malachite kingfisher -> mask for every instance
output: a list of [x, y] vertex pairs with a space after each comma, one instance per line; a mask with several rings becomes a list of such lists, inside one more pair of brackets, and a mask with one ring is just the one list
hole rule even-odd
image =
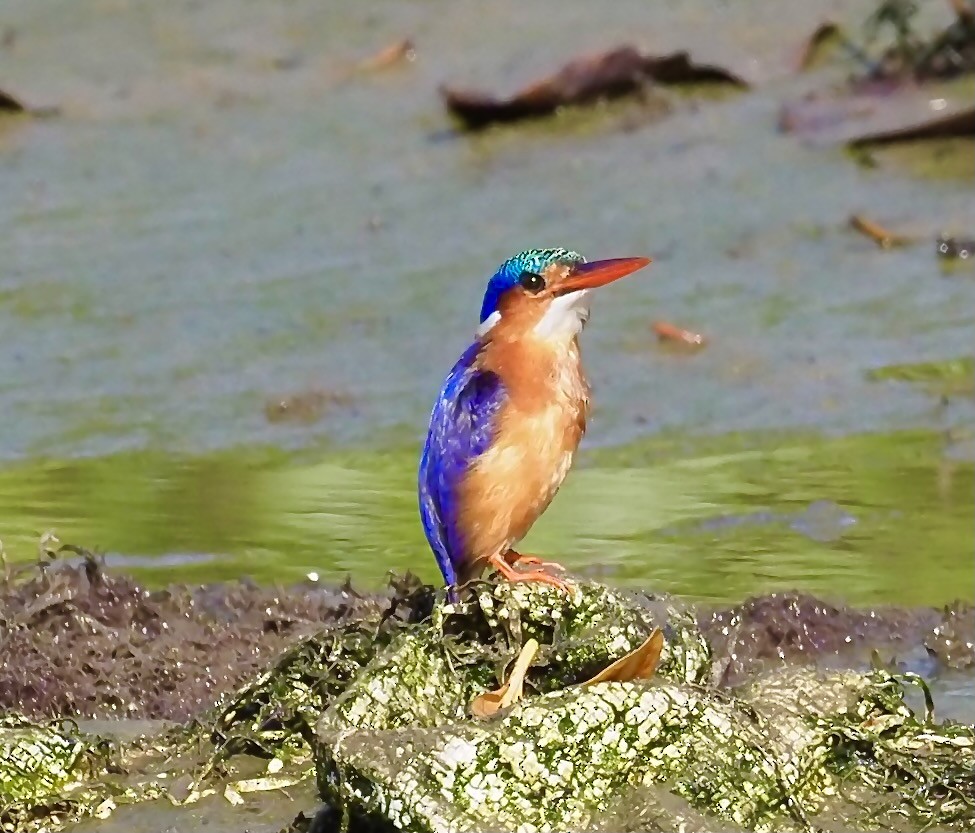
[[649, 258], [624, 258], [587, 262], [580, 254], [561, 248], [527, 250], [505, 261], [490, 279], [484, 295], [476, 337], [448, 374], [434, 406], [419, 468], [419, 506], [424, 530], [446, 584], [451, 588], [477, 577], [488, 566], [508, 580], [541, 582], [566, 590], [566, 583], [545, 570], [561, 566], [520, 554], [514, 548], [552, 501], [567, 474], [586, 427], [591, 389], [582, 368], [578, 337], [589, 317], [590, 291], [648, 266]]

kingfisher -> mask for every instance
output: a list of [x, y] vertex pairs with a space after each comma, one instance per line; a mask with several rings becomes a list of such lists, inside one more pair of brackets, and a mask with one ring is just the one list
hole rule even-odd
[[514, 549], [549, 505], [567, 475], [586, 426], [591, 391], [581, 363], [579, 336], [589, 317], [590, 291], [644, 268], [651, 260], [644, 257], [618, 258], [588, 262], [579, 254], [564, 248], [529, 249], [505, 261], [487, 282], [475, 338], [447, 375], [433, 408], [418, 472], [419, 507], [424, 531], [448, 589], [477, 578], [488, 566], [508, 581], [545, 583], [567, 592], [569, 585], [548, 570], [564, 570], [561, 565], [521, 553]]

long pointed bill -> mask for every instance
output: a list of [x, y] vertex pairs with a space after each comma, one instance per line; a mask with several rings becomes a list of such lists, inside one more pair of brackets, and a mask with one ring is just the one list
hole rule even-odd
[[651, 259], [643, 257], [625, 258], [608, 259], [580, 264], [557, 286], [556, 293], [563, 294], [580, 290], [589, 289], [605, 285], [645, 267], [651, 263]]

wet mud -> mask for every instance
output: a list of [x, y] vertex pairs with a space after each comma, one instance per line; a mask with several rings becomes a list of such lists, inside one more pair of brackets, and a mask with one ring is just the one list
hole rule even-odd
[[836, 666], [863, 667], [872, 662], [875, 652], [882, 661], [927, 674], [946, 669], [968, 669], [975, 666], [975, 608], [962, 600], [941, 609], [884, 607], [861, 609], [834, 605], [809, 595], [796, 593], [775, 593], [749, 599], [737, 606], [699, 615], [699, 624], [711, 644], [722, 673], [721, 682], [735, 686], [763, 668], [782, 663], [824, 662]]
[[[13, 711], [32, 717], [64, 717], [186, 720], [203, 715], [300, 639], [334, 625], [373, 622], [382, 617], [411, 621], [428, 614], [434, 590], [410, 576], [394, 579], [385, 593], [359, 594], [350, 586], [272, 588], [237, 582], [194, 587], [176, 585], [160, 590], [146, 590], [129, 576], [106, 570], [97, 557], [84, 551], [80, 563], [56, 562], [8, 576], [0, 591], [0, 640], [5, 660], [0, 669], [0, 712]], [[731, 687], [784, 663], [859, 668], [868, 666], [875, 651], [885, 662], [925, 674], [975, 668], [975, 608], [962, 602], [942, 608], [894, 608], [858, 609], [833, 605], [808, 595], [776, 593], [750, 599], [735, 607], [698, 608], [697, 619], [714, 652], [715, 682]]]
[[79, 565], [56, 564], [30, 569], [26, 575], [8, 578], [0, 592], [0, 646], [5, 660], [0, 667], [0, 712], [14, 711], [34, 717], [105, 717], [183, 720], [199, 715], [270, 663], [287, 646], [327, 625], [376, 614], [384, 607], [379, 596], [361, 596], [348, 587], [276, 589], [245, 583], [192, 587], [178, 585], [151, 592], [126, 575], [106, 572], [94, 556], [86, 554]]

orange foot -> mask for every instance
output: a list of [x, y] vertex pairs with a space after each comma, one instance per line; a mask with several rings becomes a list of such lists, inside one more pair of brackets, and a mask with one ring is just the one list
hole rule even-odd
[[547, 584], [568, 594], [570, 590], [567, 583], [547, 573], [540, 569], [525, 571], [515, 569], [501, 554], [495, 554], [488, 559], [487, 564], [498, 572], [502, 577], [511, 582], [535, 582]]
[[533, 555], [521, 554], [511, 549], [506, 555], [506, 559], [512, 566], [535, 566], [544, 569], [548, 568], [563, 572], [567, 571], [564, 566], [556, 562], [545, 561]]

